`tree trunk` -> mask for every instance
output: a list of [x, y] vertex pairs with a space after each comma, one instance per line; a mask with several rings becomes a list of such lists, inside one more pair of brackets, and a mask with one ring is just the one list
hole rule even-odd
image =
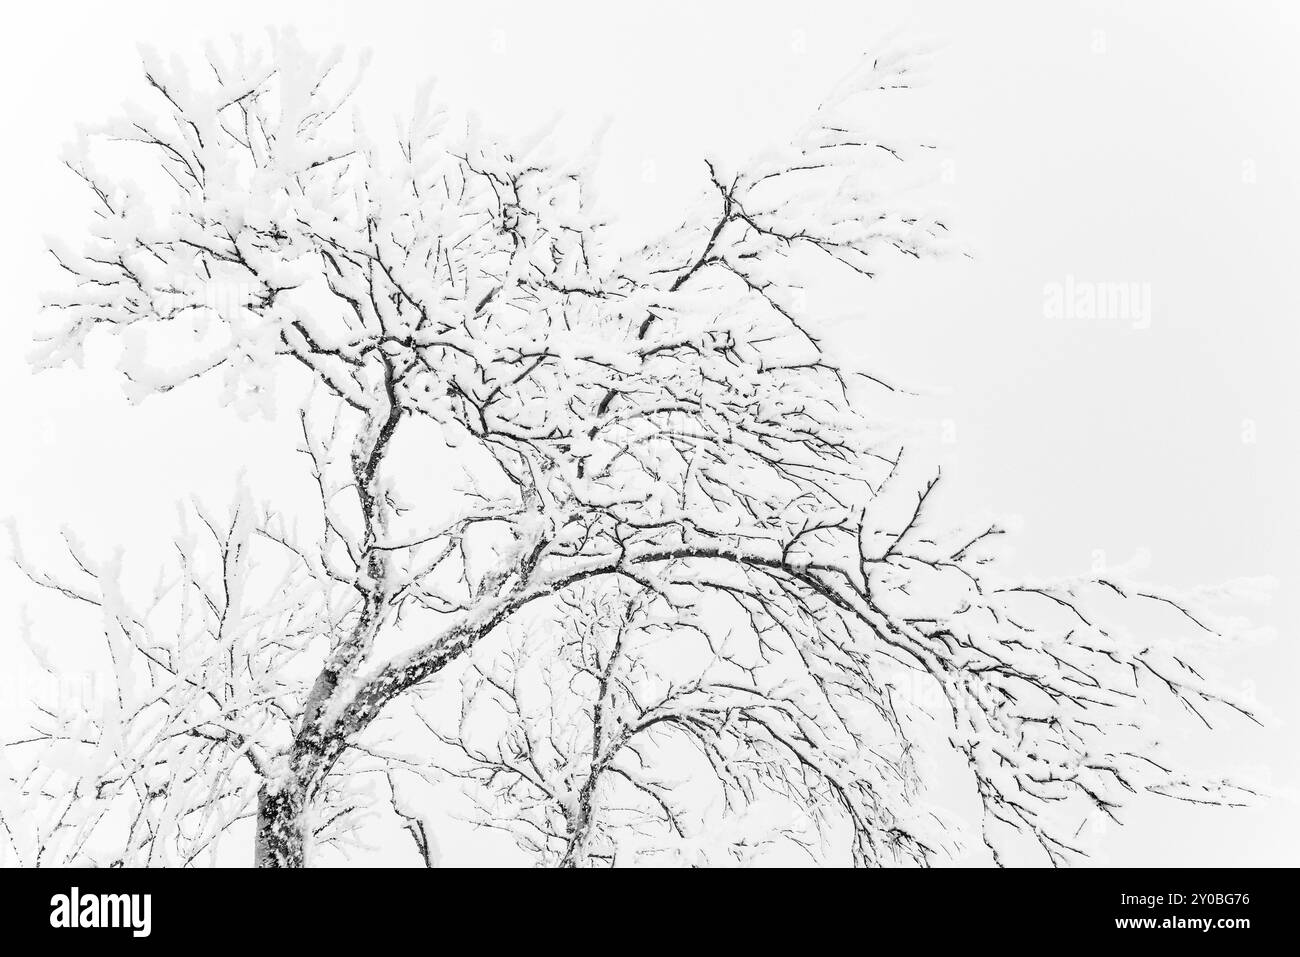
[[579, 793], [578, 806], [568, 822], [568, 833], [566, 847], [559, 864], [559, 868], [575, 868], [585, 866], [587, 857], [587, 847], [591, 832], [595, 775], [592, 775]]
[[306, 838], [304, 820], [305, 801], [296, 789], [285, 787], [273, 792], [264, 784], [258, 793], [257, 831], [255, 841], [255, 866], [270, 868], [302, 867], [304, 863]]
[[565, 849], [558, 866], [562, 868], [576, 868], [584, 866], [586, 862], [586, 846], [589, 833], [589, 818], [582, 816], [571, 825]]

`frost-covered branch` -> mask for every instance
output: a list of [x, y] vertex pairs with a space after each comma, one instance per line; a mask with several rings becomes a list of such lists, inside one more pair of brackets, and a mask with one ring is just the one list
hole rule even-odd
[[[1035, 583], [1000, 573], [997, 525], [948, 530], [930, 514], [938, 478], [913, 473], [895, 432], [871, 416], [890, 383], [837, 360], [806, 290], [826, 274], [865, 284], [889, 264], [950, 253], [945, 217], [924, 198], [932, 147], [889, 136], [878, 106], [911, 86], [925, 57], [893, 47], [866, 59], [783, 146], [740, 164], [701, 160], [699, 199], [676, 228], [629, 252], [614, 242], [591, 192], [593, 155], [567, 156], [551, 129], [513, 147], [453, 121], [423, 94], [395, 138], [372, 139], [351, 108], [361, 66], [275, 33], [266, 45], [210, 52], [203, 70], [145, 62], [151, 105], [87, 133], [68, 160], [92, 207], [91, 234], [78, 248], [52, 247], [68, 283], [48, 303], [58, 319], [37, 356], [42, 367], [76, 361], [98, 332], [121, 340], [119, 368], [137, 398], [219, 374], [228, 399], [250, 410], [293, 401], [310, 498], [310, 527], [242, 506], [228, 523], [205, 522], [218, 578], [194, 578], [195, 543], [181, 548], [182, 615], [151, 627], [169, 592], [134, 610], [111, 575], [74, 549], [71, 578], [29, 570], [34, 583], [102, 612], [123, 698], [91, 723], [50, 713], [22, 748], [89, 747], [93, 763], [56, 782], [42, 769], [11, 774], [2, 820], [43, 810], [43, 835], [22, 853], [76, 858], [99, 820], [123, 805], [134, 815], [121, 860], [188, 862], [255, 805], [259, 864], [302, 865], [314, 845], [361, 846], [360, 821], [381, 809], [398, 817], [427, 862], [436, 845], [401, 780], [436, 770], [374, 740], [449, 667], [467, 668], [461, 722], [489, 704], [508, 726], [500, 737], [439, 727], [438, 746], [460, 756], [454, 770], [511, 809], [502, 825], [541, 861], [576, 864], [663, 852], [690, 860], [701, 834], [727, 835], [711, 852], [744, 857], [778, 835], [820, 856], [842, 847], [856, 862], [925, 861], [953, 851], [950, 821], [924, 803], [924, 755], [949, 748], [967, 763], [995, 854], [1007, 831], [1030, 837], [1055, 864], [1083, 851], [1072, 836], [1087, 813], [1113, 815], [1136, 792], [1231, 804], [1244, 792], [1223, 781], [1193, 782], [1152, 750], [1145, 731], [1162, 696], [1205, 724], [1252, 708], [1209, 683], [1178, 650], [1124, 632], [1124, 609], [1150, 604], [1202, 639], [1232, 632], [1202, 600], [1115, 579]], [[803, 816], [762, 836], [716, 826], [760, 818], [761, 794]], [[718, 802], [705, 807], [672, 779], [677, 758], [698, 769]], [[706, 648], [706, 657], [676, 676], [658, 649], [676, 644]], [[565, 622], [563, 638], [519, 635], [539, 615]]]

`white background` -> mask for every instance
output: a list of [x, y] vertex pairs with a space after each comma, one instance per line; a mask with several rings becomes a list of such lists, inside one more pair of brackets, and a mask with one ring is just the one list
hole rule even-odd
[[[1297, 784], [1300, 479], [1297, 255], [1300, 251], [1300, 9], [1284, 3], [888, 3], [423, 4], [371, 3], [25, 4], [6, 11], [0, 86], [5, 92], [0, 287], [5, 292], [0, 354], [0, 515], [15, 515], [38, 553], [65, 521], [101, 552], [122, 544], [147, 573], [147, 555], [129, 549], [165, 532], [176, 501], [193, 491], [221, 503], [242, 467], [256, 490], [272, 496], [286, 465], [279, 422], [243, 421], [197, 392], [129, 406], [102, 368], [33, 375], [26, 363], [41, 291], [55, 281], [41, 238], [51, 232], [74, 238], [86, 209], [58, 155], [78, 123], [107, 120], [124, 98], [144, 99], [135, 44], [195, 56], [202, 40], [293, 22], [308, 41], [371, 48], [375, 54], [365, 97], [376, 127], [408, 104], [415, 82], [435, 75], [439, 97], [505, 134], [525, 133], [559, 110], [580, 133], [612, 117], [600, 184], [629, 237], [671, 225], [702, 185], [705, 155], [738, 161], [799, 123], [875, 38], [896, 27], [943, 41], [933, 83], [915, 98], [918, 119], [948, 150], [947, 181], [938, 186], [972, 260], [894, 269], [865, 300], [827, 304], [839, 316], [835, 347], [877, 374], [946, 392], [921, 404], [946, 472], [948, 517], [986, 509], [1024, 516], [1017, 566], [1041, 575], [1075, 573], [1149, 553], [1151, 579], [1178, 585], [1271, 573], [1280, 582], [1274, 601], [1254, 614], [1277, 631], [1272, 643], [1234, 649], [1220, 663], [1234, 685], [1250, 683], [1267, 716], [1265, 729], [1226, 720], [1219, 735], [1180, 743], [1199, 767], [1255, 767], [1278, 795], [1247, 810], [1196, 809], [1166, 801], [1141, 801], [1101, 840], [1101, 864], [1296, 864], [1300, 821], [1291, 792]], [[1043, 289], [1070, 276], [1077, 281], [1145, 283], [1152, 297], [1149, 329], [1122, 321], [1047, 319]], [[25, 598], [16, 575], [0, 575], [0, 727], [12, 719], [32, 677], [14, 627]], [[77, 668], [80, 639], [46, 624], [42, 634]], [[476, 863], [469, 846], [448, 854], [448, 863]]]

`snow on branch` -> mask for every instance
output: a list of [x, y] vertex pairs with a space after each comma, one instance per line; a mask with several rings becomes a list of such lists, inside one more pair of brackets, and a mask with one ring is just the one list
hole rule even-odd
[[[1238, 803], [1246, 788], [1181, 772], [1149, 740], [1163, 699], [1204, 727], [1255, 709], [1210, 681], [1175, 643], [1134, 637], [1120, 623], [1137, 607], [1155, 607], [1203, 644], [1238, 629], [1212, 591], [1176, 593], [1121, 579], [1030, 581], [1006, 575], [999, 524], [946, 528], [933, 514], [945, 483], [922, 473], [870, 411], [887, 382], [840, 361], [806, 292], [826, 274], [865, 284], [882, 269], [953, 252], [946, 220], [923, 189], [934, 147], [891, 134], [875, 105], [907, 94], [926, 63], [917, 51], [892, 47], [864, 60], [788, 142], [733, 170], [701, 161], [699, 201], [673, 230], [623, 254], [591, 200], [591, 155], [570, 158], [548, 130], [515, 147], [453, 124], [423, 93], [393, 139], [372, 140], [349, 103], [363, 64], [340, 53], [318, 56], [284, 33], [262, 46], [212, 50], [199, 70], [146, 57], [146, 105], [86, 134], [67, 162], [93, 207], [89, 233], [79, 245], [51, 244], [68, 282], [48, 302], [57, 320], [35, 358], [43, 368], [77, 360], [96, 332], [121, 340], [119, 368], [133, 396], [167, 392], [201, 376], [224, 375], [227, 398], [256, 409], [296, 374], [315, 388], [299, 408], [302, 460], [319, 524], [308, 534], [248, 501], [178, 540], [173, 575], [140, 606], [130, 603], [114, 570], [71, 543], [69, 575], [27, 569], [34, 584], [100, 613], [119, 695], [101, 715], [40, 714], [27, 741], [9, 745], [1, 817], [24, 860], [81, 860], [124, 807], [112, 861], [194, 863], [236, 819], [255, 814], [259, 864], [303, 865], [317, 847], [362, 848], [365, 821], [393, 815], [427, 864], [437, 859], [437, 839], [410, 786], [414, 779], [464, 781], [482, 822], [504, 829], [542, 864], [749, 860], [774, 843], [862, 863], [923, 863], [960, 854], [960, 829], [926, 798], [931, 759], [955, 754], [984, 813], [983, 837], [995, 853], [1026, 837], [1055, 865], [1087, 852], [1075, 837], [1088, 815], [1113, 816], [1144, 791], [1193, 802]], [[419, 716], [443, 670], [460, 675], [452, 726]], [[397, 450], [434, 450], [440, 471], [460, 483], [453, 503]], [[14, 836], [14, 814], [44, 822], [33, 838]], [[401, 742], [414, 733], [431, 749], [415, 755]]]

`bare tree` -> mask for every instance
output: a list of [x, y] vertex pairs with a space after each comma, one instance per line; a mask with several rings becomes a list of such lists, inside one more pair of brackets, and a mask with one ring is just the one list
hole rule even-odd
[[[1166, 764], [1143, 737], [1153, 697], [1164, 695], [1207, 723], [1213, 705], [1249, 714], [1168, 647], [1127, 637], [1108, 606], [1154, 603], [1207, 637], [1229, 629], [1202, 592], [1177, 595], [1110, 578], [1024, 583], [997, 574], [998, 525], [944, 531], [925, 512], [938, 478], [913, 473], [893, 431], [864, 412], [888, 382], [840, 365], [824, 350], [804, 285], [836, 273], [866, 281], [887, 263], [948, 253], [947, 227], [909, 182], [931, 148], [884, 138], [874, 106], [907, 90], [924, 58], [900, 48], [882, 51], [848, 76], [789, 143], [733, 171], [703, 163], [701, 199], [676, 229], [631, 252], [618, 249], [589, 193], [591, 155], [568, 161], [545, 131], [516, 149], [456, 126], [423, 96], [393, 144], [370, 140], [348, 107], [360, 71], [276, 35], [266, 48], [211, 52], [198, 77], [149, 59], [145, 75], [158, 115], [139, 109], [89, 136], [68, 162], [97, 206], [92, 236], [77, 249], [53, 249], [70, 282], [49, 304], [64, 320], [42, 343], [42, 366], [74, 362], [96, 330], [122, 339], [120, 371], [135, 394], [163, 393], [199, 378], [222, 377], [230, 400], [252, 405], [314, 383], [298, 414], [318, 508], [309, 522], [247, 504], [178, 545], [176, 573], [138, 611], [117, 591], [116, 574], [72, 545], [72, 581], [29, 567], [35, 581], [102, 610], [119, 703], [102, 716], [40, 717], [7, 783], [3, 818], [44, 821], [35, 840], [9, 839], [40, 863], [110, 853], [125, 863], [193, 862], [237, 819], [255, 813], [259, 865], [301, 866], [313, 844], [357, 841], [357, 819], [379, 807], [362, 778], [384, 775], [389, 807], [430, 861], [430, 833], [398, 779], [429, 768], [387, 747], [401, 700], [417, 703], [433, 677], [477, 647], [464, 693], [465, 728], [435, 730], [449, 766], [511, 809], [506, 827], [545, 863], [589, 863], [681, 849], [707, 818], [673, 776], [701, 757], [728, 814], [753, 807], [762, 792], [797, 808], [809, 826], [775, 828], [820, 854], [843, 838], [856, 861], [927, 860], [948, 846], [947, 826], [922, 805], [917, 751], [949, 747], [967, 761], [995, 855], [1004, 829], [1032, 837], [1055, 864], [1082, 850], [1073, 836], [1088, 812], [1110, 815], [1141, 790], [1194, 801], [1234, 801], [1242, 792], [1224, 781], [1194, 781]], [[462, 504], [454, 515], [401, 464], [401, 449], [437, 448], [442, 470], [464, 473]], [[519, 617], [551, 609], [573, 625], [564, 642], [508, 640]], [[694, 635], [710, 652], [693, 673], [675, 677], [651, 652]], [[467, 725], [489, 698], [502, 715], [496, 740]], [[520, 683], [532, 674], [543, 690], [533, 699]], [[50, 749], [81, 756], [47, 763]]]

